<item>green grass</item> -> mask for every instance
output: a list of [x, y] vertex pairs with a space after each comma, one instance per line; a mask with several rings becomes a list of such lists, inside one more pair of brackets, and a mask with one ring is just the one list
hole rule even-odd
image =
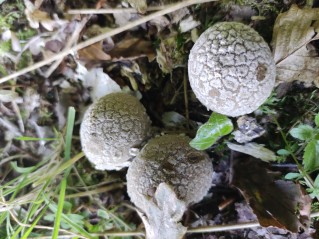
[[[57, 210], [56, 211], [54, 227], [52, 238], [53, 239], [57, 239], [58, 237], [60, 226], [61, 219], [62, 215], [64, 202], [65, 198], [65, 194], [67, 183], [67, 178], [70, 172], [70, 168], [68, 168], [64, 173], [63, 179], [62, 179], [60, 192]], [[75, 110], [72, 106], [72, 108], [69, 108], [68, 114], [67, 127], [65, 143], [64, 157], [64, 161], [69, 161], [70, 159], [71, 151], [72, 137], [74, 125], [75, 115]]]
[[[123, 188], [124, 184], [117, 179], [108, 178], [108, 174], [104, 174], [105, 180], [101, 182], [95, 179], [95, 174], [102, 174], [93, 170], [86, 160], [76, 163], [85, 156], [82, 152], [78, 153], [78, 149], [74, 148], [74, 141], [79, 141], [78, 137], [73, 137], [73, 132], [75, 117], [75, 108], [69, 108], [65, 131], [56, 134], [55, 138], [36, 138], [21, 136], [17, 140], [27, 143], [46, 139], [53, 149], [51, 154], [38, 160], [36, 164], [26, 166], [23, 162], [23, 154], [3, 158], [0, 162], [6, 169], [0, 185], [0, 239], [33, 238], [50, 238], [54, 239], [63, 238], [78, 238], [95, 239], [110, 232], [109, 238], [119, 238], [115, 232], [124, 232], [126, 238], [131, 238], [129, 231], [135, 231], [135, 225], [127, 224], [124, 218], [133, 210], [127, 207], [123, 211], [123, 205], [114, 205], [110, 208], [105, 207], [98, 198], [101, 193], [107, 193], [111, 190]], [[99, 220], [97, 224], [91, 224], [90, 218], [95, 211], [91, 209], [95, 207]], [[88, 199], [85, 204], [80, 200], [84, 197]], [[83, 206], [84, 210], [77, 210]]]

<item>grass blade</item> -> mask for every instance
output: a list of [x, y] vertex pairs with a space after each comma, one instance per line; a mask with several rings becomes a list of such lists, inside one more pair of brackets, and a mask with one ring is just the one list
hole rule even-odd
[[[52, 239], [57, 239], [58, 237], [60, 227], [62, 212], [63, 214], [63, 208], [64, 204], [65, 194], [67, 183], [67, 178], [69, 174], [70, 170], [68, 167], [65, 172], [61, 184], [60, 193], [59, 198], [58, 205], [55, 217], [54, 230], [53, 229]], [[67, 161], [70, 159], [71, 151], [72, 136], [73, 132], [75, 116], [75, 109], [71, 106], [68, 111], [67, 129], [66, 134], [65, 145], [64, 156], [64, 160]]]

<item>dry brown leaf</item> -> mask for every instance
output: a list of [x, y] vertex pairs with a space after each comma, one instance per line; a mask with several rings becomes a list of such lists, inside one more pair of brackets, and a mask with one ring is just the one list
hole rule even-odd
[[99, 42], [98, 42], [89, 46], [78, 51], [79, 59], [84, 61], [88, 61], [109, 60], [111, 59], [111, 56], [105, 53], [102, 48], [102, 41], [101, 41]]
[[139, 38], [130, 37], [130, 36], [115, 45], [115, 47], [108, 53], [110, 54], [112, 58], [126, 58], [124, 59], [131, 58], [129, 59], [145, 56], [147, 56], [149, 61], [151, 61], [155, 59], [155, 52], [153, 48], [152, 43], [151, 41], [147, 41]]
[[307, 9], [301, 9], [296, 5], [292, 5], [289, 11], [279, 14], [274, 25], [272, 45], [274, 58], [277, 65], [277, 79], [279, 82], [288, 82], [296, 80], [304, 82], [306, 86], [311, 86], [313, 82], [319, 88], [319, 68], [318, 53], [316, 53], [314, 46], [309, 42], [319, 39], [318, 35], [319, 27], [319, 8]]
[[50, 50], [52, 52], [57, 53], [61, 51], [64, 46], [64, 43], [58, 40], [54, 39], [55, 40], [50, 40], [45, 43], [45, 48], [46, 50]]
[[269, 226], [273, 226], [285, 229], [294, 232], [298, 232], [299, 228], [307, 229], [309, 226], [309, 218], [311, 201], [309, 196], [305, 195], [300, 186], [291, 181], [276, 180], [275, 173], [267, 171], [267, 165], [256, 159], [246, 157], [240, 158], [236, 157], [234, 160], [232, 171], [232, 184], [240, 190], [256, 215], [261, 226], [267, 227]]

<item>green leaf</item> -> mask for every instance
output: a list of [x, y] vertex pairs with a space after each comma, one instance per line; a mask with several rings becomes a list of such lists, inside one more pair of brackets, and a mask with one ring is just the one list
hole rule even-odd
[[220, 137], [229, 134], [233, 129], [233, 125], [230, 119], [223, 115], [213, 112], [207, 123], [203, 124], [198, 130], [195, 138], [190, 142], [190, 146], [198, 150], [204, 150], [208, 148], [216, 142], [219, 138]]
[[301, 175], [300, 173], [293, 173], [291, 172], [285, 175], [285, 179], [289, 180], [296, 179], [302, 176]]
[[305, 140], [310, 139], [312, 138], [314, 129], [311, 126], [307, 125], [300, 125], [295, 128], [293, 128], [290, 132], [290, 133], [293, 137], [301, 140]]
[[317, 175], [315, 180], [314, 183], [314, 187], [319, 188], [319, 175]]
[[315, 123], [318, 128], [319, 126], [319, 113], [317, 113], [317, 115], [315, 117]]
[[313, 140], [309, 142], [305, 148], [303, 158], [303, 163], [306, 171], [311, 171], [319, 167], [319, 140]]
[[285, 149], [281, 149], [277, 151], [277, 154], [283, 156], [287, 156], [291, 154], [288, 150]]

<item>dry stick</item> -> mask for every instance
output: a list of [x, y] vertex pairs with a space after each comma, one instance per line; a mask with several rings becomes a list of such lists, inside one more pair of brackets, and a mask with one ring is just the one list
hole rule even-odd
[[126, 25], [112, 30], [106, 33], [104, 33], [80, 43], [72, 48], [64, 50], [58, 54], [51, 57], [47, 59], [37, 63], [0, 79], [0, 84], [14, 78], [22, 75], [39, 68], [59, 59], [64, 57], [71, 53], [73, 53], [79, 50], [89, 46], [100, 41], [104, 39], [118, 34], [140, 25], [156, 18], [173, 12], [185, 7], [196, 4], [215, 1], [220, 1], [218, 0], [189, 0], [181, 2], [171, 5], [167, 6], [167, 8], [151, 14], [130, 23]]
[[[105, 8], [103, 9], [74, 9], [68, 10], [67, 14], [106, 14], [123, 13], [138, 13], [138, 11], [134, 8]], [[164, 9], [168, 7], [169, 6], [165, 5], [163, 6], [155, 6], [149, 7], [145, 10], [148, 11], [156, 11]]]

